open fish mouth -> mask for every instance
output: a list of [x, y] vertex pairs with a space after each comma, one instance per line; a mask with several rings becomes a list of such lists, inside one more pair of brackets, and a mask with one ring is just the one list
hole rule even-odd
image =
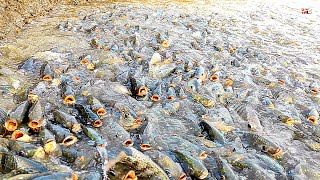
[[41, 147], [39, 147], [36, 151], [33, 156], [33, 158], [38, 159], [46, 157], [45, 156], [45, 152], [43, 148]]
[[232, 86], [233, 82], [234, 81], [230, 78], [227, 78], [224, 82], [225, 86]]
[[317, 118], [314, 116], [309, 116], [308, 119], [310, 121], [313, 123], [317, 123]]
[[65, 146], [70, 146], [77, 142], [77, 138], [74, 136], [67, 136], [67, 137], [63, 139], [62, 144]]
[[280, 79], [278, 80], [278, 84], [282, 85], [286, 82], [284, 80]]
[[171, 100], [175, 100], [175, 97], [173, 96], [168, 96], [167, 99]]
[[42, 124], [37, 121], [32, 120], [32, 121], [29, 122], [28, 126], [33, 129], [36, 129], [42, 126]]
[[93, 127], [101, 127], [102, 126], [102, 122], [99, 118], [99, 120], [94, 121], [92, 124]]
[[152, 146], [149, 144], [141, 144], [140, 147], [141, 150], [148, 150], [152, 149]]
[[283, 152], [282, 148], [278, 148], [273, 152], [271, 152], [272, 157], [277, 158], [275, 159], [280, 159], [282, 157], [283, 153]]
[[211, 81], [215, 81], [214, 82], [219, 80], [219, 79], [218, 75], [212, 75], [210, 78]]
[[78, 123], [74, 124], [73, 123], [71, 130], [73, 132], [79, 132], [81, 129], [81, 125]]
[[101, 117], [102, 116], [106, 115], [107, 112], [106, 111], [104, 108], [101, 108], [96, 111], [97, 115]]
[[57, 74], [63, 74], [64, 73], [63, 70], [62, 70], [58, 68], [57, 68], [53, 71]]
[[291, 117], [287, 119], [286, 118], [285, 123], [291, 126], [293, 126], [295, 124], [295, 120]]
[[11, 120], [7, 120], [5, 123], [5, 128], [9, 131], [14, 131], [18, 128], [18, 124], [16, 120], [15, 120], [9, 119]]
[[46, 75], [41, 78], [45, 81], [52, 81], [52, 79], [53, 79], [51, 75]]
[[90, 70], [94, 70], [95, 68], [95, 64], [94, 63], [90, 63], [87, 65], [87, 69]]
[[133, 146], [134, 143], [133, 140], [129, 139], [125, 141], [122, 143], [123, 145], [129, 147]]
[[169, 41], [165, 40], [164, 40], [161, 45], [166, 48], [169, 47]]
[[134, 119], [134, 124], [139, 124], [143, 121], [141, 120], [143, 119], [139, 118], [135, 120]]
[[138, 179], [137, 176], [136, 176], [134, 171], [132, 170], [130, 170], [126, 175], [124, 178], [124, 180], [137, 180]]
[[24, 142], [29, 142], [31, 141], [31, 137], [23, 132], [19, 130], [15, 130], [12, 134], [11, 138], [14, 140], [16, 140]]
[[72, 173], [71, 178], [73, 180], [78, 180], [78, 175], [74, 174], [75, 173]]
[[57, 144], [55, 140], [51, 139], [52, 140], [49, 140], [45, 143], [44, 148], [45, 153], [50, 154], [57, 148]]
[[89, 61], [86, 59], [82, 59], [80, 62], [80, 64], [85, 65], [85, 64], [89, 64]]
[[76, 102], [75, 97], [73, 95], [69, 95], [65, 97], [64, 100], [64, 104], [75, 104]]
[[182, 174], [179, 178], [179, 180], [186, 180], [187, 178], [186, 174]]
[[31, 92], [28, 94], [28, 101], [32, 102], [33, 103], [37, 102], [39, 99], [38, 95], [35, 94]]
[[158, 95], [152, 95], [151, 98], [152, 101], [157, 102], [161, 99], [160, 98]]
[[311, 94], [316, 95], [320, 92], [319, 91], [317, 88], [312, 88], [310, 91]]
[[139, 97], [145, 96], [148, 92], [148, 91], [147, 87], [143, 86], [142, 86], [138, 89], [137, 94], [137, 96], [141, 96]]
[[203, 160], [207, 158], [207, 153], [204, 151], [199, 154], [199, 158]]
[[201, 179], [204, 179], [208, 176], [209, 172], [207, 171], [203, 171], [205, 172], [202, 172], [200, 176], [197, 178]]

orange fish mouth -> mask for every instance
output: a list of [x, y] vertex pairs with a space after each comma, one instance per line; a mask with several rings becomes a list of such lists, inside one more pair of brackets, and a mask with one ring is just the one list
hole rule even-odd
[[80, 62], [80, 64], [84, 65], [89, 63], [90, 62], [86, 59], [82, 59]]
[[129, 147], [133, 146], [134, 143], [133, 140], [129, 139], [125, 141], [122, 143], [123, 145]]
[[62, 143], [64, 146], [68, 146], [73, 145], [76, 141], [77, 143], [77, 138], [74, 136], [69, 136], [65, 138], [64, 138], [62, 142]]
[[57, 68], [53, 71], [57, 74], [63, 74], [63, 70], [62, 70], [58, 68]]
[[104, 108], [101, 108], [96, 111], [97, 115], [101, 117], [102, 116], [106, 115], [107, 112], [106, 111]]
[[94, 70], [95, 68], [95, 64], [94, 63], [90, 63], [87, 65], [87, 69], [90, 70]]
[[179, 180], [186, 180], [187, 178], [186, 174], [182, 174], [179, 178]]
[[167, 99], [172, 100], [176, 99], [175, 98], [174, 96], [168, 96]]
[[102, 122], [99, 118], [99, 120], [94, 121], [92, 124], [93, 127], [101, 127], [102, 126]]
[[45, 152], [48, 154], [50, 154], [56, 149], [57, 145], [55, 141], [56, 140], [49, 140], [45, 143], [44, 148]]
[[65, 97], [64, 100], [64, 104], [75, 104], [76, 102], [76, 101], [73, 95], [69, 95]]
[[202, 159], [202, 160], [207, 158], [207, 153], [206, 152], [202, 152], [201, 154], [200, 152], [199, 158]]
[[284, 80], [280, 79], [278, 80], [278, 84], [282, 85], [286, 82]]
[[125, 180], [137, 180], [138, 179], [137, 176], [136, 176], [134, 171], [132, 170], [130, 170], [126, 175], [124, 179]]
[[151, 98], [152, 101], [157, 102], [160, 100], [160, 97], [156, 95], [152, 95]]
[[135, 120], [134, 123], [135, 124], [139, 124], [143, 121], [141, 120], [143, 119], [139, 118]]
[[212, 75], [210, 78], [211, 81], [218, 81], [219, 77], [216, 75]]
[[5, 123], [5, 128], [9, 131], [14, 131], [18, 128], [18, 124], [16, 120], [7, 120]]
[[315, 116], [312, 116], [308, 117], [308, 120], [312, 122], [313, 123], [317, 123], [317, 118]]
[[50, 75], [45, 75], [45, 77], [44, 75], [42, 79], [45, 81], [52, 81], [52, 76]]
[[148, 150], [152, 149], [152, 146], [149, 144], [141, 144], [140, 146], [141, 150]]
[[81, 125], [78, 123], [76, 123], [72, 125], [71, 131], [74, 132], [79, 132], [81, 129]]
[[142, 86], [138, 89], [137, 93], [138, 94], [136, 95], [141, 97], [147, 94], [148, 93], [148, 89], [144, 86]]
[[233, 82], [233, 81], [231, 78], [227, 78], [224, 82], [225, 85], [228, 86], [232, 86]]
[[15, 130], [12, 134], [12, 139], [15, 140], [16, 140], [24, 136], [24, 133], [23, 132], [19, 130]]
[[71, 179], [74, 180], [78, 180], [78, 176], [77, 175], [72, 173]]
[[201, 174], [202, 175], [197, 178], [201, 179], [204, 179], [208, 176], [209, 172], [207, 171], [206, 171]]
[[39, 99], [38, 95], [34, 94], [31, 92], [28, 94], [28, 101], [32, 102], [33, 103], [37, 102]]
[[30, 121], [29, 124], [28, 124], [30, 128], [35, 129], [41, 127], [42, 124], [36, 121]]
[[162, 42], [162, 46], [166, 48], [169, 47], [169, 42], [166, 40], [165, 40]]
[[311, 94], [316, 95], [320, 92], [319, 91], [317, 88], [313, 88], [310, 90]]

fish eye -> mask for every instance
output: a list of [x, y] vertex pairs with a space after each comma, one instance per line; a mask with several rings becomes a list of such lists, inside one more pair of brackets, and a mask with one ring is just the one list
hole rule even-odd
[[262, 146], [262, 149], [265, 153], [267, 150], [266, 146]]
[[253, 127], [249, 124], [248, 123], [248, 128], [251, 129]]

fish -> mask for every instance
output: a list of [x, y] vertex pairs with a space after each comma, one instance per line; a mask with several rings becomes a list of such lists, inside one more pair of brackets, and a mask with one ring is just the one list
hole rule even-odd
[[112, 174], [108, 176], [112, 180], [137, 180], [138, 178], [135, 173], [135, 171], [130, 169], [131, 168], [126, 167], [126, 165], [121, 163], [117, 163], [112, 169]]
[[54, 74], [50, 66], [47, 61], [41, 66], [40, 73], [40, 78], [45, 81], [52, 81], [54, 77]]
[[17, 129], [18, 127], [18, 123], [14, 120], [9, 119], [9, 118], [6, 111], [4, 109], [0, 108], [0, 133], [3, 134], [7, 131], [13, 131]]
[[52, 132], [47, 129], [44, 129], [40, 132], [39, 136], [41, 137], [41, 141], [45, 152], [47, 154], [59, 154], [59, 146], [56, 142], [55, 137]]
[[216, 141], [221, 144], [222, 144], [222, 145], [226, 143], [225, 137], [224, 137], [223, 133], [218, 130], [213, 123], [208, 121], [204, 119], [200, 122], [200, 126], [201, 126], [203, 130], [207, 132], [211, 140]]
[[208, 74], [206, 70], [203, 66], [199, 66], [196, 70], [195, 75], [196, 78], [201, 80], [202, 83], [204, 81], [207, 80], [208, 76]]
[[78, 110], [86, 124], [90, 124], [94, 127], [101, 127], [103, 123], [100, 119], [98, 115], [96, 114], [90, 109], [86, 106], [82, 104], [77, 104], [79, 103], [75, 104], [75, 108]]
[[283, 153], [283, 151], [281, 147], [274, 142], [267, 138], [259, 134], [254, 132], [244, 131], [242, 136], [240, 136], [241, 140], [244, 141], [248, 142], [248, 143], [269, 155], [274, 158], [279, 159], [282, 157]]
[[45, 157], [45, 153], [43, 148], [40, 146], [36, 146], [30, 143], [25, 142], [21, 142], [12, 140], [9, 143], [9, 150], [10, 148], [11, 152], [14, 152], [19, 155], [23, 157], [31, 158], [35, 159], [39, 159], [39, 160]]
[[48, 172], [48, 168], [41, 163], [24, 157], [18, 156], [8, 152], [0, 152], [0, 159], [2, 163], [1, 163], [0, 167], [0, 171], [4, 173], [9, 172], [14, 170], [20, 173], [24, 173], [28, 174], [39, 173]]
[[185, 165], [185, 171], [191, 175], [199, 179], [205, 179], [208, 175], [209, 173], [205, 166], [198, 160], [193, 157], [182, 151], [175, 150], [174, 152], [177, 158], [183, 165], [182, 164], [183, 168]]
[[103, 127], [103, 131], [107, 133], [105, 134], [108, 138], [111, 141], [115, 144], [121, 144], [125, 146], [129, 147], [133, 146], [134, 142], [133, 141], [130, 137], [130, 134], [121, 126], [116, 122], [112, 120], [107, 120], [106, 123], [105, 127]]
[[24, 142], [30, 142], [32, 138], [29, 135], [26, 128], [19, 128], [21, 129], [16, 129], [11, 135], [11, 139], [14, 140]]
[[100, 117], [102, 117], [106, 115], [107, 113], [107, 112], [103, 104], [96, 98], [92, 95], [89, 95], [85, 98], [87, 98], [87, 102], [91, 107], [92, 110]]
[[307, 114], [307, 120], [316, 124], [318, 123], [319, 115], [319, 113], [316, 108], [310, 108], [309, 112]]
[[61, 149], [62, 153], [61, 155], [63, 158], [63, 160], [67, 162], [72, 164], [73, 165], [82, 169], [88, 165], [93, 158], [93, 155], [88, 152], [85, 153], [82, 151], [77, 150], [73, 148], [67, 147], [63, 147], [62, 145]]
[[105, 146], [107, 142], [106, 139], [102, 138], [98, 133], [97, 131], [96, 131], [92, 128], [82, 125], [83, 132], [93, 141], [94, 141], [96, 145], [101, 146]]
[[263, 129], [263, 128], [260, 122], [260, 117], [259, 119], [258, 114], [255, 109], [251, 106], [245, 103], [243, 104], [238, 105], [235, 109], [240, 116], [245, 120], [248, 121], [248, 127], [250, 130], [257, 131], [262, 131]]
[[44, 117], [44, 113], [43, 108], [41, 104], [40, 100], [39, 100], [33, 104], [32, 105], [29, 111], [28, 115], [28, 119], [29, 121], [28, 126], [33, 129], [35, 129], [39, 128], [43, 126]]
[[81, 131], [81, 126], [79, 122], [77, 121], [76, 117], [69, 114], [61, 110], [54, 110], [53, 113], [55, 121], [62, 125], [63, 127], [67, 128], [73, 132], [73, 133], [77, 133]]
[[152, 96], [150, 98], [152, 101], [157, 102], [161, 100], [162, 92], [162, 85], [160, 82], [157, 87], [152, 91]]
[[25, 121], [27, 121], [28, 112], [31, 106], [31, 103], [28, 101], [24, 101], [22, 102], [15, 108], [10, 112], [9, 116], [9, 120], [17, 121], [15, 122], [19, 124], [20, 124]]
[[77, 142], [78, 140], [78, 138], [71, 133], [70, 130], [64, 128], [58, 125], [54, 124], [50, 122], [48, 122], [47, 125], [48, 130], [50, 130], [55, 136], [56, 142], [59, 143], [63, 144], [65, 146], [70, 146]]
[[200, 103], [207, 108], [213, 107], [215, 104], [215, 103], [214, 99], [208, 96], [199, 94], [200, 93], [195, 93], [191, 94], [191, 95], [193, 99], [196, 103]]
[[122, 158], [121, 162], [128, 165], [129, 166], [133, 167], [136, 171], [137, 176], [148, 177], [152, 180], [152, 175], [163, 180], [169, 180], [169, 178], [162, 168], [157, 165], [151, 158], [145, 155], [141, 152], [132, 147], [126, 147], [122, 150], [124, 151], [126, 156]]
[[219, 156], [217, 156], [215, 157], [216, 161], [220, 176], [221, 179], [235, 180], [239, 179], [235, 173], [232, 169], [228, 162], [224, 159], [223, 159]]
[[136, 129], [140, 127], [142, 122], [142, 118], [139, 117], [132, 109], [121, 112], [119, 124], [126, 130]]
[[175, 89], [173, 87], [169, 87], [167, 93], [167, 99], [171, 100], [175, 100], [176, 96]]
[[194, 157], [202, 160], [206, 158], [207, 156], [207, 152], [206, 152], [200, 147], [194, 144], [189, 141], [178, 136], [158, 136], [154, 138], [152, 142], [152, 147], [159, 150], [172, 150], [170, 151], [178, 150], [182, 150], [190, 155]]
[[61, 90], [62, 94], [63, 102], [65, 105], [72, 105], [76, 103], [75, 95], [71, 86], [65, 81], [63, 81], [60, 86], [61, 86]]
[[168, 177], [173, 179], [176, 180], [186, 180], [187, 176], [186, 175], [183, 171], [182, 167], [177, 163], [172, 160], [169, 156], [164, 153], [160, 152], [162, 151], [152, 150], [150, 150], [143, 153], [147, 155], [155, 162], [167, 173]]
[[130, 79], [131, 87], [131, 91], [134, 96], [141, 97], [146, 96], [148, 93], [148, 89], [141, 80], [131, 77]]

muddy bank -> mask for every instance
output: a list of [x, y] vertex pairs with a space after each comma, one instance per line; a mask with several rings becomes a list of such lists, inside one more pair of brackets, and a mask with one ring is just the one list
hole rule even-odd
[[33, 18], [46, 14], [58, 5], [65, 4], [76, 5], [83, 4], [87, 2], [92, 2], [89, 0], [40, 0], [42, 1], [34, 0], [0, 0], [0, 39], [8, 38], [15, 34], [20, 32], [24, 24], [30, 23]]

